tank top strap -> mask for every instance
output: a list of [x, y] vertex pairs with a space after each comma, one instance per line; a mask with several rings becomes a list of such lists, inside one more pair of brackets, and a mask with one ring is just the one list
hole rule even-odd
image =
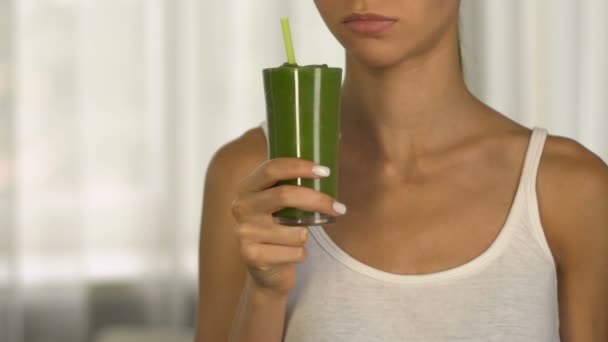
[[268, 128], [267, 121], [265, 120], [263, 121], [261, 121], [259, 125], [262, 129], [264, 133], [267, 140], [268, 140]]
[[540, 162], [546, 139], [548, 133], [546, 129], [539, 127], [534, 127], [532, 131], [526, 154], [523, 167], [522, 174], [523, 179], [527, 187], [534, 187], [536, 183], [537, 175]]
[[267, 155], [269, 159], [270, 153], [269, 135], [268, 130], [268, 125], [266, 120], [262, 121], [259, 125], [262, 129], [266, 140], [267, 151]]
[[549, 247], [541, 220], [539, 206], [538, 202], [537, 187], [538, 172], [545, 143], [549, 132], [544, 128], [534, 126], [525, 159], [522, 174], [522, 181], [524, 188], [525, 205], [531, 231], [546, 256], [551, 263], [555, 262]]

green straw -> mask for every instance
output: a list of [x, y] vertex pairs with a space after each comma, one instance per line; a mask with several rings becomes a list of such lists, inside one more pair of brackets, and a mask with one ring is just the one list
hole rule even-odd
[[288, 64], [292, 65], [296, 65], [295, 53], [294, 50], [289, 20], [287, 17], [281, 19], [284, 41], [288, 60]]

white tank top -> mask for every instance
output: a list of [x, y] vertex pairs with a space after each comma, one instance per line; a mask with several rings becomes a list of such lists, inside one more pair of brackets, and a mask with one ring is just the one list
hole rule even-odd
[[[297, 286], [290, 294], [287, 311], [284, 342], [391, 342], [395, 341], [436, 342], [458, 341], [475, 342], [503, 341], [514, 342], [560, 342], [556, 268], [540, 221], [536, 193], [536, 175], [547, 132], [544, 128], [534, 127], [532, 132], [516, 194], [505, 223], [495, 240], [481, 255], [462, 265], [440, 272], [418, 275], [400, 275], [379, 270], [356, 260], [335, 244], [320, 226], [310, 226], [311, 238], [308, 243], [308, 258], [298, 266]], [[261, 123], [267, 137], [266, 121]]]

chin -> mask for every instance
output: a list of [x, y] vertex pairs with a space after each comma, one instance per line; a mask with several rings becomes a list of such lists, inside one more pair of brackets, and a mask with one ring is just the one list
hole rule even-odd
[[373, 69], [384, 69], [389, 68], [403, 61], [407, 54], [403, 51], [395, 51], [396, 49], [378, 44], [369, 43], [361, 44], [357, 43], [349, 46], [345, 46], [347, 57], [359, 64], [362, 64]]

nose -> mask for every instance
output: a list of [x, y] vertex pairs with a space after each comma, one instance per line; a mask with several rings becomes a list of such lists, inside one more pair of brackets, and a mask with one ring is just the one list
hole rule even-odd
[[361, 13], [367, 12], [369, 11], [369, 7], [368, 0], [353, 0], [349, 1], [354, 12]]

